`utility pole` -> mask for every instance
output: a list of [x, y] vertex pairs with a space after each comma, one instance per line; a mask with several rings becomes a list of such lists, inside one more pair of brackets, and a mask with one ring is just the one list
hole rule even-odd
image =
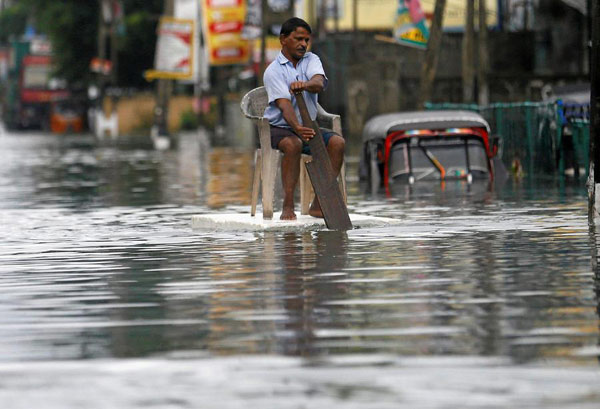
[[97, 46], [98, 50], [98, 58], [100, 61], [101, 66], [97, 75], [98, 81], [98, 90], [97, 109], [103, 111], [104, 104], [105, 84], [105, 75], [102, 67], [107, 56], [106, 25], [104, 8], [106, 7], [105, 2], [107, 0], [101, 0], [99, 3], [100, 10], [99, 11], [98, 36], [98, 42]]
[[263, 0], [261, 2], [261, 26], [260, 55], [259, 76], [258, 80], [260, 85], [264, 85], [263, 80], [264, 73], [266, 69], [266, 44], [268, 35], [267, 31], [269, 27], [269, 24], [266, 17], [268, 12], [267, 6], [267, 1]]
[[487, 37], [486, 4], [486, 0], [479, 0], [479, 8], [478, 12], [479, 18], [478, 52], [478, 66], [477, 70], [478, 88], [478, 102], [480, 106], [487, 105], [489, 104], [489, 91], [487, 79], [488, 65], [488, 50]]
[[[110, 80], [112, 86], [117, 86], [117, 81], [118, 75], [117, 71], [118, 65], [118, 47], [117, 43], [118, 41], [117, 30], [118, 24], [116, 12], [116, 9], [113, 7], [111, 20], [110, 25], [110, 50], [111, 72], [111, 82]], [[111, 6], [114, 6], [112, 3]]]
[[[159, 132], [157, 136], [168, 136], [168, 108], [170, 97], [172, 93], [172, 81], [168, 79], [157, 79], [156, 92], [157, 92], [156, 103], [154, 113], [154, 126], [155, 132]], [[175, 0], [164, 0], [164, 9], [163, 16], [169, 17], [174, 15]]]
[[420, 78], [420, 93], [417, 104], [417, 109], [423, 109], [425, 102], [431, 99], [439, 54], [442, 34], [442, 26], [446, 0], [436, 0], [431, 30], [425, 57], [425, 62], [422, 68]]
[[588, 71], [591, 76], [591, 64], [592, 56], [591, 58], [592, 40], [592, 33], [593, 29], [592, 24], [593, 17], [592, 19], [593, 9], [592, 4], [593, 0], [586, 0], [587, 20], [587, 30], [586, 47], [587, 55]]
[[462, 45], [462, 74], [463, 96], [463, 103], [472, 103], [474, 100], [474, 6], [475, 0], [466, 0], [466, 7], [465, 30]]
[[600, 223], [600, 71], [600, 0], [592, 0], [592, 4], [591, 9], [592, 13], [590, 17], [592, 20], [591, 25], [592, 29], [591, 36], [591, 63], [590, 80], [591, 88], [590, 111], [590, 141], [591, 146], [590, 175], [594, 176], [593, 190], [590, 195], [590, 202], [589, 215], [591, 220], [595, 223]]
[[318, 37], [321, 41], [325, 38], [326, 34], [326, 30], [327, 10], [327, 5], [326, 0], [321, 0], [318, 20]]
[[352, 22], [353, 38], [355, 38], [357, 34], [358, 28], [358, 1], [360, 0], [353, 0], [352, 3]]

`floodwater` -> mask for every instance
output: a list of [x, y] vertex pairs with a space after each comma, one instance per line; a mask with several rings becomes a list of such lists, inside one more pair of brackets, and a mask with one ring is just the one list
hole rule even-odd
[[588, 227], [586, 190], [582, 181], [543, 179], [510, 180], [494, 190], [454, 183], [410, 190], [396, 186], [389, 195], [368, 193], [358, 180], [357, 158], [348, 157], [349, 211], [401, 219], [401, 225], [339, 232], [321, 231], [290, 233], [218, 232], [191, 229], [190, 220], [194, 214], [249, 210], [253, 152], [209, 147], [203, 134], [183, 134], [177, 147], [165, 152], [154, 151], [146, 140], [99, 142], [89, 136], [55, 136], [32, 133], [8, 133], [0, 129], [0, 408], [262, 408], [600, 408], [599, 319], [596, 236]]

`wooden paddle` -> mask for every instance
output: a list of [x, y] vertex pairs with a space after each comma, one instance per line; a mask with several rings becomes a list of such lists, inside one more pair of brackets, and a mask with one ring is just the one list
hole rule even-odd
[[311, 152], [312, 161], [306, 163], [306, 167], [317, 198], [318, 198], [327, 228], [333, 230], [338, 230], [343, 231], [352, 229], [352, 224], [349, 217], [348, 211], [341, 192], [321, 133], [319, 128], [315, 122], [311, 120], [302, 92], [295, 94], [302, 121], [304, 126], [312, 128], [315, 132], [315, 136], [309, 140], [308, 144]]

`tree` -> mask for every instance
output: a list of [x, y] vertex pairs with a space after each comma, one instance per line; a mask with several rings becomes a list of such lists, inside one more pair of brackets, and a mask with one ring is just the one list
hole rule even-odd
[[[48, 36], [53, 46], [57, 75], [65, 79], [74, 87], [84, 87], [93, 80], [95, 74], [90, 72], [89, 65], [91, 59], [97, 55], [97, 43], [99, 12], [100, 7], [99, 0], [61, 0], [21, 0], [0, 13], [0, 41], [7, 41], [9, 36], [22, 36], [28, 19], [33, 23], [37, 31]], [[162, 10], [162, 0], [123, 0], [125, 15], [122, 28], [123, 33], [118, 44], [119, 55], [118, 82], [120, 86], [142, 87], [148, 85], [143, 78], [143, 72], [152, 67], [156, 40], [156, 26]]]
[[7, 43], [12, 36], [23, 33], [25, 29], [28, 15], [26, 7], [21, 3], [4, 9], [0, 14], [0, 44]]
[[420, 82], [420, 92], [417, 104], [418, 109], [423, 109], [425, 102], [429, 101], [433, 92], [433, 88], [439, 55], [442, 33], [442, 25], [446, 2], [446, 0], [436, 0], [430, 36], [428, 43], [425, 57], [425, 61], [421, 69]]

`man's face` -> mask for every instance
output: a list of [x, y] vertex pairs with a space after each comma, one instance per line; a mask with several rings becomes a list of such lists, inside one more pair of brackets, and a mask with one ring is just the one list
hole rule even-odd
[[301, 27], [297, 27], [296, 30], [291, 33], [287, 36], [280, 36], [280, 42], [282, 46], [282, 50], [285, 56], [291, 58], [296, 61], [300, 60], [308, 50], [310, 39], [310, 34], [305, 28]]

